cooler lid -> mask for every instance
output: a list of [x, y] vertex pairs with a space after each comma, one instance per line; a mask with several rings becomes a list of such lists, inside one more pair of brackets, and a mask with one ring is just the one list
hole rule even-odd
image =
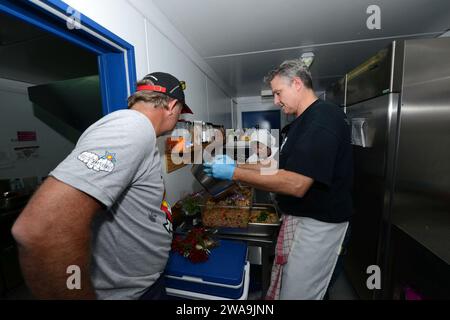
[[165, 271], [166, 275], [177, 277], [187, 276], [192, 277], [199, 278], [206, 282], [219, 283], [229, 285], [238, 285], [242, 282], [243, 272], [245, 265], [247, 253], [247, 243], [242, 241], [226, 240], [219, 239], [219, 246], [212, 249], [208, 261], [201, 263], [192, 263], [186, 258], [177, 253], [171, 251]]

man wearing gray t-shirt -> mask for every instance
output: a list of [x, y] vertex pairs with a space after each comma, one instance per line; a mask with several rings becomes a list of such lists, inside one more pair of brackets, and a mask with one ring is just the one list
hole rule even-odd
[[184, 84], [168, 73], [154, 72], [138, 82], [136, 92], [128, 98], [128, 110], [120, 110], [107, 115], [92, 125], [84, 132], [67, 158], [56, 167], [31, 199], [13, 226], [12, 232], [19, 246], [19, 257], [25, 280], [35, 297], [46, 299], [131, 299], [164, 297], [164, 288], [161, 275], [166, 265], [172, 239], [172, 220], [170, 208], [164, 198], [165, 190], [161, 172], [160, 156], [156, 144], [156, 138], [173, 129], [181, 113], [193, 113], [185, 103]]

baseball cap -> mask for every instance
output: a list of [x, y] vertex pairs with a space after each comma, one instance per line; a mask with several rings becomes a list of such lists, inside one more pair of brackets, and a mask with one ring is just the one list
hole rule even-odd
[[189, 108], [185, 102], [185, 96], [183, 91], [186, 87], [185, 81], [180, 81], [175, 77], [170, 74], [162, 72], [156, 72], [146, 75], [142, 80], [148, 80], [152, 81], [153, 85], [138, 85], [136, 91], [141, 91], [145, 90], [159, 92], [164, 94], [181, 102], [183, 106], [181, 113], [188, 113], [193, 114], [192, 110]]

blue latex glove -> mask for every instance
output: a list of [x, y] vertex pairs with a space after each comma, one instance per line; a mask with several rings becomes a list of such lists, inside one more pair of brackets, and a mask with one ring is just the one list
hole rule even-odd
[[233, 159], [226, 155], [219, 155], [214, 157], [213, 161], [210, 163], [205, 163], [203, 171], [209, 176], [211, 176], [217, 179], [228, 180], [232, 180], [232, 179], [236, 165]]
[[205, 174], [211, 177], [212, 177], [212, 163], [204, 163], [203, 166], [203, 170]]

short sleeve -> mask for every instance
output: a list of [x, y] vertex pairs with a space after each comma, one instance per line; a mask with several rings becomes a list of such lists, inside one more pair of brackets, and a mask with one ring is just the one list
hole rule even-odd
[[295, 141], [295, 144], [292, 152], [286, 163], [285, 169], [291, 171], [307, 176], [315, 180], [328, 186], [330, 186], [333, 178], [335, 163], [339, 146], [339, 141], [337, 137], [325, 128], [318, 125], [312, 124], [301, 138]]
[[149, 121], [141, 116], [125, 114], [124, 116], [111, 119], [92, 126], [81, 136], [75, 148], [64, 161], [63, 161], [49, 174], [57, 179], [97, 199], [107, 207], [112, 205], [135, 178], [147, 155], [155, 144], [156, 137]]

